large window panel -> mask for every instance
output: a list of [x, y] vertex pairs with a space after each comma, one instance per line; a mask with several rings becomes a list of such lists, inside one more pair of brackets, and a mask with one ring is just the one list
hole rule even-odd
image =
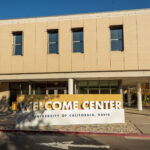
[[23, 55], [22, 44], [23, 43], [22, 40], [22, 32], [13, 32], [13, 55]]
[[116, 80], [100, 80], [102, 81], [98, 80], [87, 80], [83, 81], [84, 80], [80, 81], [76, 81], [77, 85], [77, 88], [78, 94], [119, 94], [120, 92], [120, 87], [119, 85], [120, 81]]
[[114, 51], [118, 50], [119, 51], [123, 51], [124, 50], [124, 46], [123, 43], [124, 45], [123, 40], [123, 26], [112, 26], [110, 27], [111, 41], [111, 50]]
[[84, 52], [84, 48], [83, 44], [84, 46], [83, 39], [83, 28], [74, 28], [76, 29], [72, 29], [73, 39], [73, 52], [78, 52], [83, 53]]
[[54, 30], [48, 30], [48, 38], [49, 36], [48, 43], [48, 48], [49, 46], [48, 53], [51, 54], [58, 54], [59, 53], [58, 44], [58, 30], [56, 29]]

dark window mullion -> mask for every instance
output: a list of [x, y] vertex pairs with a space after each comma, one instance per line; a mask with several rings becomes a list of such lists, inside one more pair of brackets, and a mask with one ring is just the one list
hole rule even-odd
[[58, 30], [50, 30], [48, 31], [49, 43], [49, 52], [48, 50], [49, 54], [58, 54], [58, 50], [59, 52], [58, 47]]
[[[13, 43], [13, 55], [22, 55], [22, 42], [23, 44], [22, 39], [22, 32], [14, 32], [13, 35], [13, 40], [14, 38]], [[18, 39], [17, 40], [17, 38], [18, 38]]]
[[83, 53], [84, 49], [83, 51], [83, 28], [75, 28], [77, 29], [72, 29], [72, 38], [73, 48], [73, 52], [79, 52]]
[[111, 41], [111, 50], [114, 51], [116, 50], [123, 51], [124, 48], [123, 43], [123, 26], [112, 26], [110, 27]]

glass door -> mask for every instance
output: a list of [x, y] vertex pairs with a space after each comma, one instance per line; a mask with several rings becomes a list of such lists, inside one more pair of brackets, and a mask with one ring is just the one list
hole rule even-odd
[[46, 92], [46, 94], [67, 94], [67, 90], [64, 88], [50, 88], [52, 89], [47, 89]]

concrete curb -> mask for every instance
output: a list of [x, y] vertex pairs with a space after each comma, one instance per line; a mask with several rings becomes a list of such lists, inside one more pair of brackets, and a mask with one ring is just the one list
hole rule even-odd
[[72, 131], [54, 131], [38, 130], [14, 130], [0, 129], [0, 133], [27, 133], [31, 134], [35, 133], [39, 134], [37, 133], [41, 134], [39, 133], [50, 134], [72, 134], [79, 135], [77, 134], [86, 135], [93, 135], [108, 136], [124, 136], [137, 137], [150, 138], [150, 134], [144, 134], [128, 133], [106, 133], [90, 132], [86, 132], [82, 131], [84, 132]]

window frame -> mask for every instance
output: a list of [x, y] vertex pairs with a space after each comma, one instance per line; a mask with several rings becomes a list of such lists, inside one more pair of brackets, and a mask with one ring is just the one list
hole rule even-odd
[[[12, 32], [13, 40], [13, 56], [23, 56], [23, 45], [24, 44], [23, 41], [23, 31], [14, 31]], [[16, 45], [20, 45], [21, 44], [16, 44], [16, 37], [17, 35], [21, 35], [22, 37], [22, 44], [21, 42], [22, 47], [21, 51], [22, 53], [20, 54], [16, 54]]]
[[[48, 29], [47, 32], [47, 38], [48, 36], [47, 43], [48, 46], [47, 47], [47, 53], [51, 55], [56, 54], [58, 55], [59, 53], [59, 29]], [[50, 53], [50, 43], [53, 43], [51, 42], [50, 41], [50, 35], [49, 34], [52, 33], [57, 33], [58, 35], [58, 42], [54, 42], [57, 43], [58, 49], [57, 48], [57, 53]]]
[[[110, 28], [110, 48], [111, 52], [116, 51], [118, 51], [123, 52], [124, 50], [124, 32], [123, 25], [110, 25], [109, 30]], [[117, 38], [119, 39], [112, 39], [111, 36], [111, 32], [112, 30], [116, 30], [119, 29], [117, 30], [122, 29], [122, 37], [121, 39]], [[116, 40], [117, 41], [122, 40], [122, 49], [120, 50], [119, 48], [114, 50], [112, 50], [112, 40], [115, 41]]]
[[[79, 27], [77, 28], [73, 28], [71, 29], [72, 35], [72, 52], [75, 53], [84, 53], [84, 28], [83, 27]], [[83, 34], [83, 42], [82, 40], [83, 47], [82, 51], [74, 51], [74, 43], [80, 43], [82, 41], [74, 41], [73, 38], [73, 33], [75, 32], [82, 32]]]

